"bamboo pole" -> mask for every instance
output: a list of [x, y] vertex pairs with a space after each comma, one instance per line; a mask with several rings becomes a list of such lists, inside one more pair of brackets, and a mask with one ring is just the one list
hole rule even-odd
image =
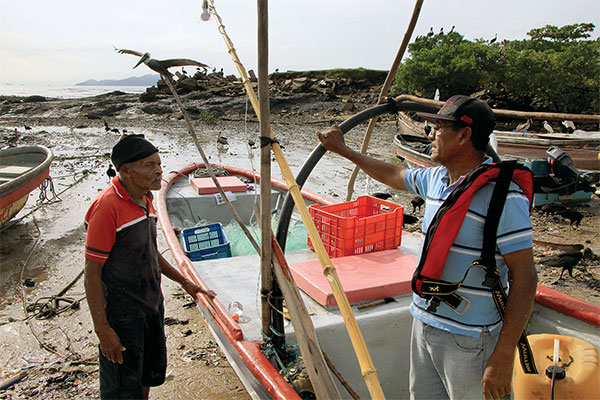
[[[271, 232], [271, 158], [270, 146], [264, 145], [261, 141], [260, 160], [260, 193], [261, 247], [261, 289], [262, 331], [264, 335], [269, 335], [271, 322], [270, 315], [269, 293], [272, 291], [273, 277], [271, 266], [272, 253], [270, 240]], [[257, 1], [258, 28], [258, 86], [260, 114], [268, 117], [260, 119], [260, 137], [269, 137], [270, 128], [270, 117], [268, 82], [268, 1]]]
[[[391, 86], [397, 70], [413, 33], [418, 19], [423, 2], [423, 0], [417, 0], [413, 10], [412, 16], [400, 47], [395, 58], [382, 88], [381, 88], [377, 104], [383, 102], [388, 93]], [[361, 148], [361, 153], [365, 154], [368, 148], [374, 128], [379, 118], [378, 115], [370, 120], [367, 130], [365, 134]], [[346, 201], [350, 201], [352, 197], [354, 189], [354, 184], [359, 170], [359, 166], [355, 165], [348, 183], [347, 188]]]
[[[276, 141], [272, 146], [273, 152], [282, 172], [290, 193], [296, 205], [313, 244], [317, 255], [323, 268], [323, 272], [329, 283], [344, 320], [361, 368], [361, 372], [372, 398], [381, 399], [385, 398], [377, 376], [377, 371], [374, 366], [366, 345], [346, 295], [341, 284], [335, 268], [328, 255], [308, 211], [298, 185], [295, 181], [279, 145]], [[228, 37], [221, 19], [215, 10], [213, 1], [209, 0], [211, 12], [215, 17], [221, 33], [241, 77], [248, 96], [255, 112], [260, 120], [261, 116], [256, 96], [249, 82], [246, 71], [238, 57], [231, 41]], [[270, 130], [271, 138], [274, 138], [274, 132]]]

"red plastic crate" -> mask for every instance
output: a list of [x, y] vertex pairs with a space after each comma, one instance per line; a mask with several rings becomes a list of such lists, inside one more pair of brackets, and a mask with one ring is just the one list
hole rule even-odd
[[[309, 211], [325, 247], [330, 257], [339, 257], [392, 249], [400, 246], [401, 242], [403, 219], [403, 207], [398, 204], [369, 196], [360, 196], [355, 201], [326, 206], [311, 205]], [[313, 245], [309, 237], [308, 246], [314, 250]]]

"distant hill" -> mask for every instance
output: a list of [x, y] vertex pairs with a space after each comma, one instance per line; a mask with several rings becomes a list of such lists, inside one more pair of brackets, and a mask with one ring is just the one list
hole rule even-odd
[[91, 79], [75, 84], [77, 86], [143, 86], [147, 87], [155, 85], [160, 78], [160, 76], [156, 74], [147, 74], [140, 77], [131, 77], [119, 80], [97, 80]]

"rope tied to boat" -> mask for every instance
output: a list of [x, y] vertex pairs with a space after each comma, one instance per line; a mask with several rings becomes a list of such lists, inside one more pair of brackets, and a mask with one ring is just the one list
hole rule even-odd
[[[271, 338], [262, 333], [263, 340], [260, 344], [260, 347], [263, 353], [268, 360], [275, 360], [280, 369], [282, 375], [297, 393], [300, 393], [298, 389], [294, 384], [294, 377], [302, 370], [304, 366], [300, 365], [301, 361], [297, 344], [292, 344], [286, 345], [286, 349], [285, 353], [288, 360], [288, 364], [292, 364], [290, 368], [287, 368], [283, 361], [276, 350]], [[293, 369], [294, 373], [291, 372]]]
[[[52, 177], [48, 176], [39, 186], [40, 192], [38, 199], [38, 204], [42, 203], [43, 201], [48, 200], [49, 202], [54, 201], [61, 201], [61, 200], [55, 190], [54, 183]], [[48, 192], [50, 195], [49, 197]]]

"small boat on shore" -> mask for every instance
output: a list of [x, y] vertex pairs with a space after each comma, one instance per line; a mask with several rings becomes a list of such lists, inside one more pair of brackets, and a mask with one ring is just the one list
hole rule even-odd
[[[573, 162], [569, 154], [565, 153], [557, 147], [550, 147], [540, 156], [524, 156], [520, 157], [508, 155], [500, 156], [504, 160], [515, 160], [525, 165], [532, 170], [534, 177], [534, 197], [532, 206], [540, 206], [550, 202], [563, 201], [581, 202], [589, 200], [595, 191], [594, 185], [597, 185], [600, 180], [600, 170], [592, 171], [577, 170], [573, 166]], [[405, 162], [409, 168], [425, 168], [437, 165], [430, 159], [431, 145], [429, 139], [422, 135], [406, 134], [397, 134], [393, 142], [396, 156]], [[559, 154], [564, 160], [568, 166], [554, 171], [555, 160], [548, 160], [548, 152]]]
[[[558, 133], [513, 132], [496, 130], [494, 131], [497, 141], [497, 154], [504, 159], [546, 159], [546, 150], [552, 147], [557, 147], [568, 153], [572, 159], [574, 167], [583, 170], [600, 171], [600, 132], [592, 132], [576, 131], [570, 134]], [[411, 143], [415, 142], [417, 136], [427, 139], [425, 131], [425, 123], [417, 121], [404, 112], [398, 112], [399, 125], [402, 132], [402, 136], [411, 138]], [[394, 146], [400, 145], [395, 139]]]
[[2, 226], [12, 218], [23, 208], [27, 201], [29, 194], [45, 180], [49, 175], [49, 170], [53, 157], [51, 150], [42, 146], [19, 146], [0, 149], [0, 226]]
[[[202, 164], [192, 164], [166, 176], [157, 198], [160, 226], [179, 269], [189, 278], [204, 288], [215, 290], [217, 297], [212, 300], [200, 295], [197, 304], [214, 336], [251, 396], [257, 399], [299, 399], [311, 392], [310, 384], [303, 386], [300, 372], [293, 360], [279, 359], [270, 341], [265, 339], [261, 329], [260, 300], [260, 257], [256, 254], [236, 254], [232, 246], [241, 239], [230, 235], [231, 252], [223, 252], [224, 258], [215, 258], [210, 250], [197, 257], [196, 249], [190, 248], [185, 231], [198, 229], [192, 233], [206, 234], [211, 230], [206, 226], [217, 223], [228, 225], [232, 219], [218, 194], [201, 192], [199, 183], [193, 179], [195, 172], [205, 169]], [[332, 259], [376, 367], [383, 392], [390, 398], [408, 398], [409, 341], [412, 322], [409, 307], [412, 300], [411, 279], [418, 259], [421, 236], [403, 232], [399, 248], [369, 253], [348, 255]], [[334, 300], [316, 254], [307, 245], [286, 250], [287, 261], [317, 334], [320, 346], [345, 380], [363, 398], [369, 397], [342, 315]], [[539, 284], [534, 309], [528, 328], [530, 334], [556, 334], [578, 337], [600, 350], [600, 308], [572, 298]], [[249, 224], [253, 217], [253, 206], [260, 197], [256, 190], [256, 183], [260, 178], [256, 172], [230, 167], [222, 168], [240, 179], [253, 180], [244, 185], [234, 184], [230, 200], [242, 219]], [[272, 178], [272, 215], [277, 217], [288, 188], [283, 181]], [[318, 194], [303, 190], [302, 195], [309, 204], [329, 206], [337, 203]], [[284, 336], [287, 349], [295, 349], [296, 339], [292, 325], [285, 325], [285, 332], [275, 332]], [[243, 307], [243, 315], [230, 313], [229, 304]], [[343, 387], [338, 384], [342, 397], [348, 397]], [[215, 246], [220, 247], [226, 244], [220, 239]], [[189, 226], [200, 225], [197, 229]]]

